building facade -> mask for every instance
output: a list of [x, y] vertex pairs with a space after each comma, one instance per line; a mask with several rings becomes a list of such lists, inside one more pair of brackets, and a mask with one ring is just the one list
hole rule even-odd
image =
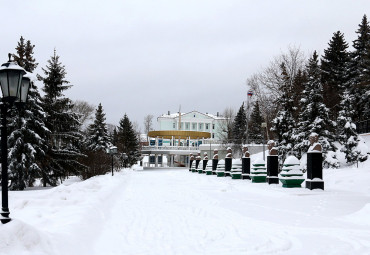
[[211, 139], [217, 140], [221, 140], [223, 125], [225, 127], [226, 119], [218, 114], [214, 115], [206, 113], [201, 113], [197, 111], [192, 111], [187, 113], [177, 113], [169, 114], [171, 113], [161, 115], [157, 118], [158, 124], [158, 130], [166, 130], [168, 131], [173, 130], [192, 131], [205, 132], [209, 132]]

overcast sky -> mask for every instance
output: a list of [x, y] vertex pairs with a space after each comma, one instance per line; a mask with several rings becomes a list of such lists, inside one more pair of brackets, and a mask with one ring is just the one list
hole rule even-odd
[[351, 45], [356, 36], [355, 32], [364, 14], [370, 15], [370, 0], [335, 1], [315, 0], [306, 1], [290, 0], [283, 1], [277, 0], [266, 1], [260, 0], [223, 0], [148, 1], [132, 0], [59, 0], [0, 0], [1, 19], [0, 54], [0, 61], [7, 62], [7, 52], [13, 53], [21, 35], [35, 45], [35, 57], [39, 65], [38, 74], [56, 49], [61, 61], [66, 66], [67, 78], [74, 86], [65, 94], [73, 100], [80, 99], [95, 105], [102, 103], [108, 123], [117, 124], [126, 112], [132, 121], [136, 121], [142, 126], [144, 115], [151, 114], [156, 117], [168, 111], [177, 112], [180, 104], [182, 113], [194, 110], [211, 113], [221, 112], [227, 107], [238, 109], [246, 97], [247, 91], [246, 80], [251, 74], [258, 72], [271, 61], [273, 57], [287, 50], [289, 45], [298, 46], [307, 54], [315, 50], [322, 54], [334, 32], [339, 30], [344, 33], [347, 41]]

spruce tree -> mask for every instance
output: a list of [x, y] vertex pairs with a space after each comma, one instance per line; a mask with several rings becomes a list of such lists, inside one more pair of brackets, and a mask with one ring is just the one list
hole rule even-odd
[[358, 34], [358, 38], [353, 41], [353, 45], [354, 51], [350, 53], [351, 57], [349, 73], [350, 75], [350, 93], [354, 96], [355, 104], [353, 120], [356, 122], [361, 120], [370, 118], [370, 112], [366, 112], [370, 99], [370, 92], [369, 94], [370, 86], [370, 26], [366, 15], [364, 15], [361, 23], [358, 30], [355, 32]]
[[350, 164], [356, 162], [357, 160], [361, 161], [365, 161], [367, 159], [367, 155], [363, 155], [357, 147], [359, 140], [356, 130], [356, 126], [353, 122], [354, 110], [355, 101], [354, 103], [355, 97], [350, 94], [349, 89], [346, 89], [342, 96], [341, 105], [341, 110], [339, 113], [338, 121], [339, 131], [339, 141], [343, 146], [340, 150], [345, 153], [346, 162]]
[[264, 121], [263, 117], [261, 115], [258, 100], [257, 100], [254, 105], [250, 118], [248, 125], [248, 133], [249, 139], [250, 139], [257, 143], [262, 143], [263, 141], [263, 130], [261, 126]]
[[241, 144], [245, 141], [246, 137], [246, 133], [247, 123], [246, 115], [244, 107], [244, 103], [243, 103], [240, 108], [237, 114], [234, 119], [232, 130], [232, 135], [234, 144]]
[[97, 109], [96, 109], [94, 122], [88, 127], [88, 132], [87, 136], [86, 143], [87, 150], [94, 151], [103, 151], [105, 152], [107, 148], [109, 148], [111, 144], [110, 141], [105, 120], [106, 120], [101, 103], [100, 102]]
[[31, 40], [27, 40], [25, 44], [25, 39], [21, 36], [20, 40], [17, 45], [16, 50], [16, 54], [12, 54], [13, 57], [15, 61], [20, 66], [24, 68], [27, 72], [31, 72], [31, 73], [35, 70], [38, 65], [38, 64], [33, 56], [34, 53], [33, 50], [36, 47], [29, 41]]
[[341, 94], [343, 93], [349, 77], [348, 76], [349, 54], [347, 51], [348, 45], [345, 40], [343, 35], [340, 31], [334, 32], [334, 34], [328, 45], [328, 48], [324, 50], [324, 54], [321, 59], [322, 82], [324, 91], [324, 102], [334, 116], [334, 120], [336, 121], [339, 110], [339, 105], [341, 98]]
[[294, 145], [293, 134], [295, 127], [295, 123], [294, 119], [293, 114], [295, 110], [294, 105], [294, 100], [292, 96], [292, 87], [290, 84], [290, 79], [287, 73], [285, 65], [281, 63], [281, 86], [282, 96], [278, 100], [278, 104], [280, 107], [276, 117], [273, 120], [273, 125], [271, 129], [277, 135], [278, 145], [278, 149], [281, 161], [284, 161], [288, 153], [292, 150]]
[[115, 127], [111, 136], [112, 138], [112, 144], [115, 146], [119, 145], [118, 144], [118, 135], [117, 128]]
[[333, 130], [336, 123], [329, 119], [329, 110], [323, 102], [323, 87], [321, 81], [321, 71], [319, 65], [318, 55], [315, 50], [307, 65], [307, 80], [301, 101], [301, 112], [299, 118], [299, 123], [294, 136], [296, 145], [294, 149], [300, 153], [306, 152], [309, 146], [309, 136], [312, 132], [319, 134], [319, 141], [323, 147], [324, 159], [324, 167], [339, 167], [338, 162], [335, 155], [327, 155], [329, 150], [335, 152], [336, 148], [334, 145], [334, 134], [329, 130]]
[[[21, 190], [28, 186], [32, 186], [36, 178], [39, 178], [42, 174], [43, 169], [41, 168], [40, 163], [45, 155], [47, 147], [46, 142], [46, 138], [49, 132], [45, 125], [44, 121], [45, 115], [42, 107], [41, 98], [36, 84], [32, 81], [29, 91], [26, 105], [11, 109], [8, 127], [8, 145], [9, 151], [8, 155], [9, 169], [9, 178], [11, 181], [11, 189], [16, 190]], [[34, 44], [31, 48], [26, 46], [31, 44], [29, 40], [25, 45], [22, 36], [16, 48], [17, 53], [12, 56], [27, 72], [31, 73], [35, 68], [38, 65], [33, 57], [33, 52]]]
[[47, 127], [51, 132], [48, 142], [47, 158], [43, 162], [43, 166], [47, 172], [43, 176], [43, 180], [44, 184], [56, 185], [59, 181], [72, 174], [79, 175], [85, 166], [79, 163], [78, 158], [85, 156], [80, 152], [82, 135], [79, 129], [80, 125], [77, 114], [72, 111], [73, 106], [70, 99], [64, 96], [63, 92], [71, 87], [65, 78], [66, 74], [65, 68], [59, 60], [59, 57], [54, 49], [54, 54], [48, 62], [48, 65], [42, 69], [44, 73], [44, 77], [38, 75], [39, 80], [43, 81], [44, 85], [43, 91], [45, 92], [43, 99], [43, 104], [46, 115], [46, 121]]
[[127, 161], [129, 165], [131, 165], [135, 164], [138, 160], [140, 155], [139, 148], [139, 142], [137, 138], [137, 136], [134, 130], [131, 122], [126, 114], [125, 114], [123, 118], [121, 119], [119, 123], [117, 135], [118, 141], [117, 140], [118, 145], [117, 145], [119, 152], [126, 153], [128, 157]]
[[296, 75], [293, 80], [293, 93], [292, 93], [294, 109], [293, 113], [293, 117], [296, 123], [297, 122], [298, 122], [299, 117], [299, 113], [301, 112], [300, 106], [300, 102], [304, 88], [306, 80], [307, 80], [306, 73], [300, 69], [299, 69]]

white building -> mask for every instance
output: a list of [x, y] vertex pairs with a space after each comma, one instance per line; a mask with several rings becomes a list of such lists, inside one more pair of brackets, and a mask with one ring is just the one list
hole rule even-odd
[[225, 126], [226, 118], [219, 115], [218, 113], [214, 115], [206, 113], [205, 114], [194, 110], [190, 112], [186, 113], [181, 113], [181, 117], [179, 113], [168, 114], [164, 114], [157, 118], [158, 124], [158, 130], [178, 130], [189, 131], [208, 132], [211, 134], [210, 137], [215, 140], [221, 140], [222, 127]]
[[154, 131], [150, 131], [148, 134], [150, 142], [148, 146], [142, 146], [142, 155], [148, 155], [150, 159], [148, 165], [164, 165], [160, 163], [165, 155], [167, 158], [167, 166], [186, 166], [189, 161], [189, 153], [193, 153], [195, 156], [199, 151], [199, 146], [207, 141], [211, 144], [221, 139], [222, 127], [225, 126], [227, 119], [218, 114], [214, 115], [201, 113], [197, 111], [190, 111], [192, 112], [184, 113], [164, 114], [157, 118], [159, 128]]

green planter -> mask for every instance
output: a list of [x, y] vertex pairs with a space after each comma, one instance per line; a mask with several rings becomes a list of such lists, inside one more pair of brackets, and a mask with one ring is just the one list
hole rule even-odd
[[283, 185], [283, 187], [288, 188], [294, 188], [298, 187], [300, 188], [302, 183], [304, 182], [304, 179], [285, 179], [279, 178], [280, 181]]
[[203, 170], [202, 169], [198, 169], [198, 173], [201, 174], [203, 173]]
[[267, 172], [264, 160], [260, 159], [258, 159], [252, 163], [252, 167], [249, 175], [252, 181], [252, 183], [262, 183], [266, 182]]
[[233, 172], [235, 173], [231, 172], [231, 175], [232, 179], [241, 179], [241, 177], [242, 173], [240, 172]]
[[218, 177], [225, 177], [225, 172], [223, 171], [216, 171], [217, 178]]
[[279, 175], [279, 180], [283, 185], [284, 188], [300, 188], [302, 183], [304, 182], [304, 180], [303, 173], [300, 168], [300, 161], [294, 156], [288, 156], [284, 162], [282, 170], [280, 174]]
[[206, 170], [206, 175], [212, 175], [212, 170]]
[[250, 174], [250, 177], [252, 181], [252, 183], [265, 183], [266, 181], [267, 174], [265, 174], [267, 173], [263, 174], [262, 173], [258, 175], [252, 174]]

